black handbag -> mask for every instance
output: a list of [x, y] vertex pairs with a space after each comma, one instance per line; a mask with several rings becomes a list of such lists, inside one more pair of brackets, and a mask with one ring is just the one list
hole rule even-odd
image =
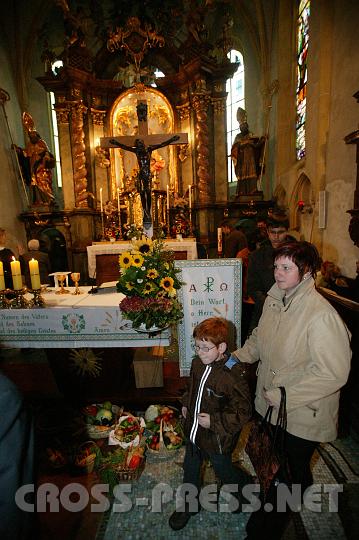
[[264, 500], [272, 483], [281, 468], [281, 475], [288, 477], [288, 468], [285, 453], [285, 437], [287, 424], [286, 403], [286, 393], [284, 387], [280, 387], [281, 393], [281, 400], [276, 423], [273, 427], [271, 420], [273, 407], [269, 406], [263, 419], [259, 417], [253, 421], [245, 448], [246, 452], [250, 459], [261, 487], [261, 493]]

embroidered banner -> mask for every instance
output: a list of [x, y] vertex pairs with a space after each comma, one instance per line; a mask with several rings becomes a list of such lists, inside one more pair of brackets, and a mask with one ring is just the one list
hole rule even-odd
[[181, 288], [178, 296], [183, 306], [184, 312], [184, 318], [178, 325], [178, 337], [180, 368], [180, 376], [189, 376], [192, 359], [194, 355], [192, 334], [195, 326], [204, 319], [215, 316], [223, 317], [230, 321], [232, 333], [229, 345], [230, 351], [240, 347], [241, 338], [240, 331], [242, 296], [242, 259], [204, 259], [192, 261], [175, 261], [176, 266], [181, 270], [179, 277], [184, 284]]

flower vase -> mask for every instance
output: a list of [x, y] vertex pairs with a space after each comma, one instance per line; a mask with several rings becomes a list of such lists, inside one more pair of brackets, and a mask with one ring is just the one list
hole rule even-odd
[[141, 323], [139, 327], [138, 328], [134, 328], [134, 330], [140, 333], [145, 333], [149, 334], [149, 336], [158, 334], [169, 327], [169, 325], [163, 326], [165, 327], [160, 328], [154, 325], [147, 329], [145, 323]]

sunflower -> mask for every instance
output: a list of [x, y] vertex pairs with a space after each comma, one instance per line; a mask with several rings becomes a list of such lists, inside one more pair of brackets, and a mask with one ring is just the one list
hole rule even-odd
[[144, 235], [143, 235], [141, 239], [136, 240], [132, 240], [133, 248], [134, 250], [139, 252], [143, 255], [147, 255], [151, 252], [153, 248], [153, 244], [152, 240]]
[[143, 294], [147, 295], [154, 291], [155, 289], [155, 288], [154, 284], [150, 282], [146, 282], [146, 283], [143, 289]]
[[147, 274], [146, 274], [149, 279], [155, 279], [159, 275], [157, 270], [153, 268], [152, 268], [148, 270]]
[[126, 285], [125, 286], [127, 290], [132, 290], [134, 288], [134, 284], [131, 282], [126, 282]]
[[123, 252], [119, 257], [119, 263], [121, 268], [128, 268], [132, 265], [133, 261], [133, 260], [132, 256], [130, 252], [126, 251], [127, 252]]
[[144, 259], [141, 253], [136, 253], [132, 255], [133, 261], [133, 266], [141, 268], [140, 267], [142, 266]]
[[172, 277], [167, 276], [163, 278], [162, 278], [160, 282], [160, 286], [167, 292], [168, 292], [173, 289], [174, 281]]

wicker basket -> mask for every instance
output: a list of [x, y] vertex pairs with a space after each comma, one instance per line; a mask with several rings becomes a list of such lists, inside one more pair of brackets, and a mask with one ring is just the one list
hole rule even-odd
[[114, 416], [114, 423], [110, 426], [104, 426], [92, 424], [86, 424], [86, 431], [88, 436], [92, 439], [96, 439], [108, 438], [109, 434], [116, 424], [118, 417], [122, 414], [123, 408], [116, 405], [112, 405], [112, 412]]
[[[82, 474], [89, 474], [93, 472], [96, 458], [96, 451], [91, 454], [79, 463], [75, 457], [74, 465], [76, 470], [77, 471]], [[83, 443], [78, 447], [78, 456], [82, 450], [94, 448], [97, 444], [92, 441], [87, 441]]]
[[127, 467], [122, 464], [114, 468], [115, 474], [116, 472], [117, 479], [119, 483], [125, 483], [138, 481], [145, 467], [146, 458], [142, 458], [139, 466], [135, 469], [131, 469]]

